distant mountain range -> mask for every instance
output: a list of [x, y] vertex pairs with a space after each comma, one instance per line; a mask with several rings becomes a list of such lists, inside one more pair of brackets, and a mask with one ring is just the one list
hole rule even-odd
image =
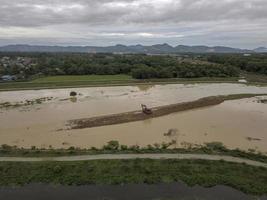
[[263, 53], [267, 53], [267, 48], [265, 47], [260, 47], [253, 50], [256, 52]]
[[263, 47], [260, 47], [256, 49], [252, 50], [233, 48], [221, 46], [207, 47], [209, 46], [191, 46], [179, 45], [174, 47], [167, 44], [158, 44], [150, 46], [136, 45], [132, 45], [128, 46], [119, 44], [114, 46], [101, 47], [93, 46], [49, 46], [27, 45], [9, 45], [0, 47], [0, 52], [70, 52], [93, 53], [134, 53], [157, 54], [164, 54], [187, 53], [254, 53], [267, 52], [267, 48]]

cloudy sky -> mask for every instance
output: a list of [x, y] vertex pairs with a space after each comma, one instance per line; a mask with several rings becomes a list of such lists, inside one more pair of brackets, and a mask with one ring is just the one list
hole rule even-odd
[[188, 45], [221, 45], [245, 48], [254, 48], [260, 46], [267, 46], [267, 0], [71, 0], [0, 0], [0, 45], [15, 44], [66, 45], [92, 45], [105, 46], [117, 44], [142, 44], [149, 45], [159, 43], [168, 43], [171, 45], [183, 44]]

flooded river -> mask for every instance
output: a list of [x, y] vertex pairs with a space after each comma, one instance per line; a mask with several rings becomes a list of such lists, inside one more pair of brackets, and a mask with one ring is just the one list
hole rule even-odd
[[250, 196], [229, 187], [223, 186], [217, 186], [209, 188], [205, 188], [198, 186], [190, 187], [182, 183], [167, 183], [163, 184], [152, 185], [140, 184], [118, 185], [99, 185], [77, 186], [60, 186], [37, 184], [28, 185], [21, 187], [0, 187], [0, 199], [9, 200], [48, 200], [46, 199], [55, 200], [63, 199], [66, 200], [71, 200], [75, 199], [79, 200], [92, 199], [102, 200], [106, 199], [119, 200], [167, 200], [165, 199], [174, 200], [194, 200], [198, 199], [213, 200], [236, 200], [240, 199], [245, 200], [267, 200], [267, 196], [258, 197]]
[[[228, 101], [216, 106], [176, 113], [161, 117], [142, 121], [116, 125], [76, 130], [62, 130], [67, 120], [90, 117], [136, 110], [140, 110], [140, 104], [145, 104], [152, 107], [195, 100], [203, 97], [220, 95], [250, 93], [267, 93], [267, 87], [248, 86], [241, 84], [174, 84], [172, 85], [103, 87], [87, 88], [39, 90], [0, 92], [0, 103], [7, 103], [18, 106], [10, 107], [0, 107], [0, 144], [7, 144], [22, 147], [29, 147], [34, 146], [46, 148], [68, 148], [72, 146], [85, 148], [96, 147], [101, 147], [110, 140], [117, 140], [122, 144], [143, 146], [156, 143], [176, 141], [178, 146], [186, 146], [190, 143], [195, 144], [202, 144], [206, 142], [220, 141], [230, 148], [253, 149], [267, 153], [267, 104], [261, 103], [257, 100], [267, 97], [258, 97], [240, 100]], [[51, 99], [31, 105], [24, 105], [24, 102], [46, 97]], [[72, 90], [78, 93], [77, 98], [70, 99], [69, 95]], [[165, 136], [171, 129], [173, 134]]]

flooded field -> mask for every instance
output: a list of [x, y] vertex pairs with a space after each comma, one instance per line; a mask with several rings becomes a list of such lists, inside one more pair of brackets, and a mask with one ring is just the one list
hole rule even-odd
[[[186, 146], [190, 144], [202, 144], [206, 142], [218, 141], [222, 142], [229, 148], [253, 149], [267, 153], [267, 105], [258, 99], [266, 99], [267, 97], [260, 97], [238, 100], [228, 101], [216, 106], [182, 112], [142, 121], [116, 125], [76, 130], [62, 130], [67, 120], [77, 119], [130, 111], [139, 110], [142, 103], [152, 107], [196, 100], [203, 97], [220, 95], [250, 93], [267, 93], [267, 87], [248, 86], [241, 84], [175, 84], [173, 85], [105, 87], [24, 91], [0, 92], [0, 135], [0, 143], [22, 147], [29, 147], [34, 146], [46, 148], [67, 148], [71, 146], [87, 148], [94, 146], [101, 147], [110, 140], [117, 140], [122, 144], [143, 146], [156, 143], [176, 141], [178, 146]], [[69, 98], [70, 91], [77, 91], [77, 98]]]

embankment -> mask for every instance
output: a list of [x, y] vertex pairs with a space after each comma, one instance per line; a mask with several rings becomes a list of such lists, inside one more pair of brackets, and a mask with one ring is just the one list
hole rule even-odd
[[145, 114], [141, 111], [136, 111], [124, 113], [115, 114], [88, 118], [72, 120], [68, 121], [66, 125], [71, 129], [79, 129], [96, 127], [130, 122], [139, 121], [162, 116], [177, 112], [178, 112], [200, 108], [216, 105], [228, 100], [232, 100], [245, 98], [249, 98], [257, 96], [263, 96], [267, 95], [267, 94], [232, 94], [234, 95], [215, 96], [207, 97], [203, 98], [193, 101], [174, 104], [152, 108], [152, 114], [148, 115]]

